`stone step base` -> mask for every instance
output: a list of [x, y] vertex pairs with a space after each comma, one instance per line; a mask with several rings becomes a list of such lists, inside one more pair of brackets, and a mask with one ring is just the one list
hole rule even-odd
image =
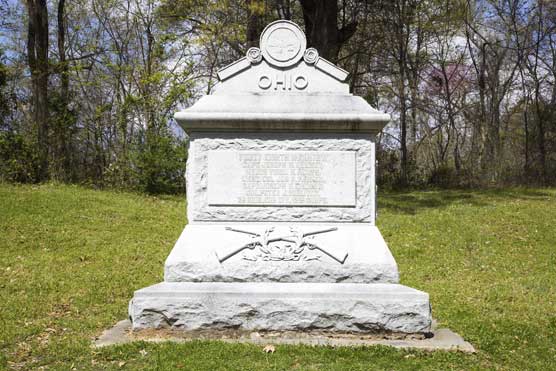
[[133, 329], [167, 328], [189, 330], [214, 329], [235, 329], [265, 331], [299, 331], [322, 330], [335, 332], [372, 333], [388, 332], [405, 333], [429, 333], [432, 320], [428, 293], [397, 284], [319, 283], [280, 283], [268, 282], [246, 283], [202, 282], [197, 283], [181, 282], [163, 282], [137, 291], [129, 305], [129, 313]]

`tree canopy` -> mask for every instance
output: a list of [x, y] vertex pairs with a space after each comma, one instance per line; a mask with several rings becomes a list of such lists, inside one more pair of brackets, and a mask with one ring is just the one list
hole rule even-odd
[[27, 0], [23, 2], [0, 1], [0, 180], [23, 182], [39, 182], [49, 180], [168, 193], [183, 192], [187, 137], [172, 120], [173, 111], [190, 105], [203, 94], [209, 93], [217, 81], [216, 70], [244, 55], [249, 47], [258, 45], [258, 38], [265, 25], [277, 19], [291, 19], [305, 28], [309, 47], [317, 48], [320, 55], [350, 72], [350, 90], [377, 108], [392, 114], [393, 120], [379, 138], [379, 183], [391, 186], [472, 186], [506, 184], [555, 184], [556, 174], [556, 3], [546, 0], [209, 0], [120, 0]]

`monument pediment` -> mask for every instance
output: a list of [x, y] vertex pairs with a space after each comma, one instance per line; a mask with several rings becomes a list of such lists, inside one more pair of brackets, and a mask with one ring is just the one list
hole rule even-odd
[[176, 113], [175, 118], [186, 132], [196, 131], [255, 130], [297, 131], [318, 130], [341, 132], [363, 131], [375, 133], [381, 130], [390, 119], [389, 115], [380, 112], [373, 108], [362, 98], [349, 93], [349, 85], [345, 82], [348, 76], [348, 72], [319, 56], [315, 48], [306, 48], [306, 39], [302, 30], [293, 22], [281, 20], [271, 23], [264, 29], [260, 39], [260, 48], [250, 48], [244, 57], [219, 70], [218, 74], [219, 82], [215, 87], [212, 94], [202, 97], [196, 104], [184, 111]]
[[306, 49], [306, 39], [302, 30], [294, 22], [284, 21], [277, 21], [268, 25], [260, 36], [260, 48], [250, 48], [244, 57], [218, 71], [218, 76], [220, 83], [215, 90], [215, 94], [220, 94], [244, 92], [267, 94], [308, 93], [349, 93], [349, 86], [344, 83], [349, 73], [320, 57], [317, 50], [313, 48]]

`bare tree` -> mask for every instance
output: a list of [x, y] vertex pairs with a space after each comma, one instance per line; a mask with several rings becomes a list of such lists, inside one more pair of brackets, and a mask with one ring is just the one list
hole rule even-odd
[[[502, 127], [502, 105], [515, 81], [514, 79], [519, 63], [511, 46], [511, 39], [508, 34], [508, 29], [501, 24], [496, 28], [491, 25], [487, 25], [482, 18], [484, 14], [478, 12], [469, 1], [469, 16], [466, 20], [466, 33], [469, 52], [476, 76], [479, 99], [476, 117], [476, 138], [478, 157], [478, 165], [482, 172], [483, 179], [488, 182], [496, 182], [500, 175], [500, 161], [501, 147], [500, 134]], [[503, 22], [502, 12], [505, 10], [510, 11], [517, 5], [519, 0], [507, 1], [508, 10], [493, 5], [493, 9], [498, 15], [498, 20]]]
[[28, 13], [28, 22], [27, 53], [28, 63], [31, 73], [31, 81], [33, 101], [33, 116], [34, 122], [37, 128], [38, 150], [39, 166], [39, 180], [44, 180], [48, 178], [49, 150], [49, 121], [48, 98], [48, 86], [49, 72], [48, 57], [49, 39], [48, 12], [46, 0], [27, 0], [26, 4]]

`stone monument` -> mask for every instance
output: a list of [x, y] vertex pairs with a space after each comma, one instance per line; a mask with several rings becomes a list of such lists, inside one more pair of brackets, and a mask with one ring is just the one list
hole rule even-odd
[[346, 80], [348, 73], [318, 55], [317, 49], [307, 48], [305, 35], [297, 25], [288, 21], [278, 21], [268, 25], [261, 35], [260, 48], [250, 48], [246, 56], [218, 71], [219, 83], [212, 94], [203, 97], [190, 108], [175, 114], [175, 118], [191, 138], [187, 166], [188, 223], [165, 262], [164, 282], [136, 291], [128, 307], [133, 329], [166, 327], [187, 330], [210, 329], [275, 330], [305, 331], [427, 333], [431, 328], [431, 312], [428, 294], [399, 284], [398, 266], [376, 226], [375, 137], [391, 117], [372, 108], [364, 99], [350, 94]]

